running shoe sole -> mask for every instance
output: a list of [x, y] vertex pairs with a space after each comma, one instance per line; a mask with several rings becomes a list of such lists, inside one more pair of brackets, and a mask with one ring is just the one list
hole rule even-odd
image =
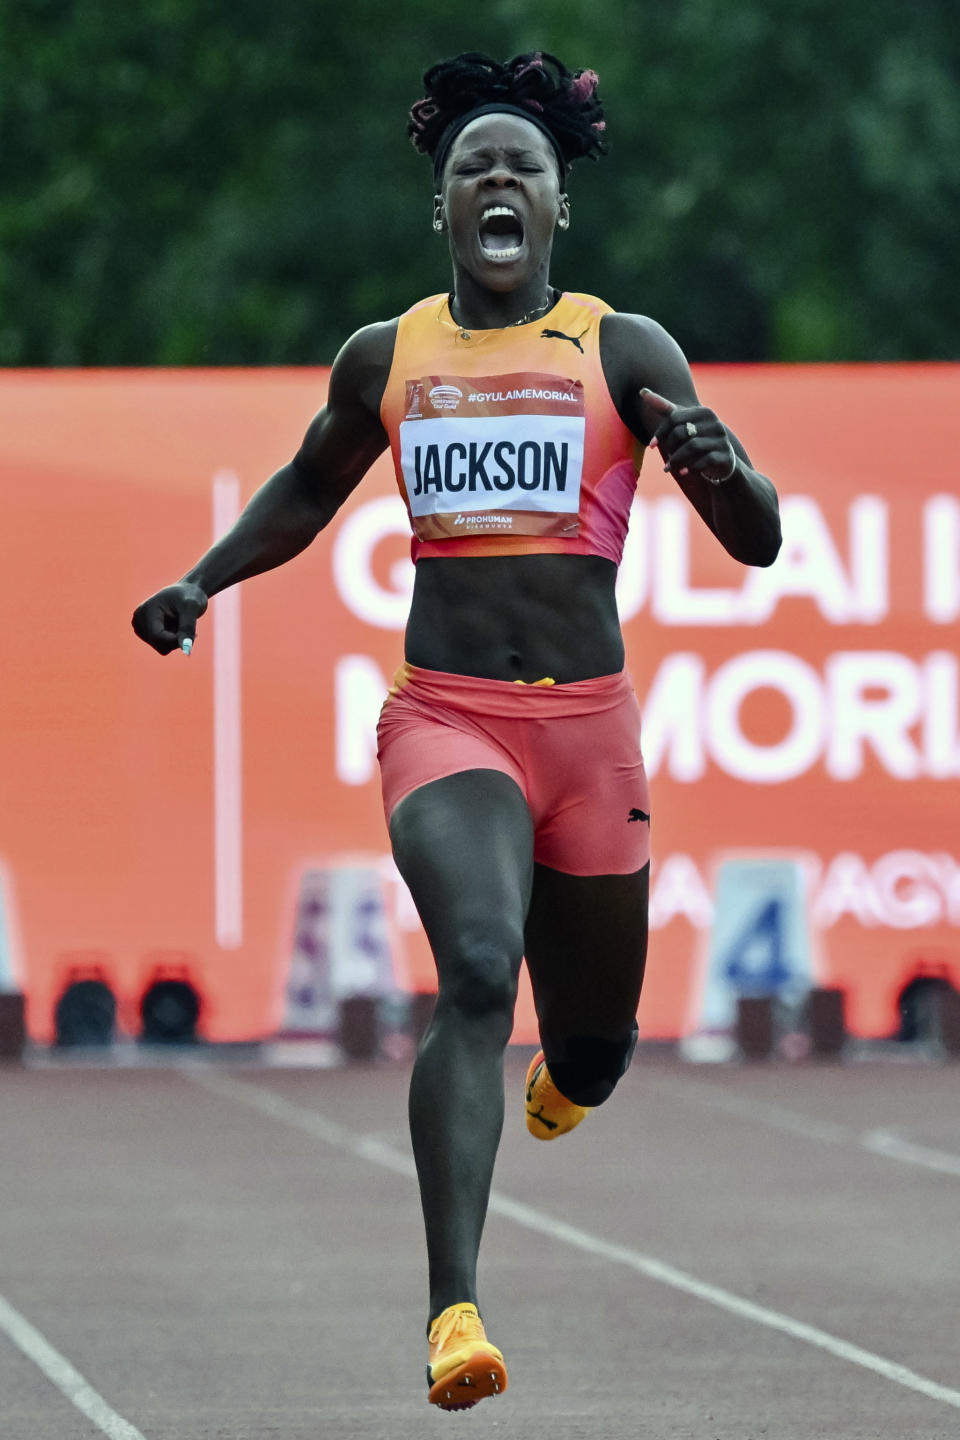
[[426, 1368], [429, 1388], [428, 1401], [446, 1411], [457, 1411], [471, 1408], [481, 1400], [504, 1392], [507, 1387], [507, 1374], [504, 1362], [496, 1356], [486, 1351], [480, 1350], [438, 1380], [434, 1381], [430, 1365]]

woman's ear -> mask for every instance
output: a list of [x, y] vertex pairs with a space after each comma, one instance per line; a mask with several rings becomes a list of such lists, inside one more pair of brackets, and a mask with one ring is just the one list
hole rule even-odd
[[560, 195], [557, 223], [558, 228], [562, 230], [568, 229], [570, 222], [570, 204], [568, 196], [565, 193]]
[[443, 212], [443, 199], [441, 194], [434, 194], [433, 228], [437, 233], [441, 233], [445, 227], [445, 222]]

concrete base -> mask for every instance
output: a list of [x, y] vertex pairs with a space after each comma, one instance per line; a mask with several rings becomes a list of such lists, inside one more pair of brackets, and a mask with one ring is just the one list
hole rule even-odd
[[0, 993], [0, 1060], [19, 1060], [22, 1056], [26, 1040], [25, 1017], [25, 998], [21, 993]]
[[941, 991], [937, 998], [936, 1021], [937, 1036], [945, 1058], [960, 1060], [960, 992], [950, 987]]
[[353, 996], [341, 1000], [339, 1008], [339, 1042], [344, 1058], [350, 1061], [373, 1061], [378, 1057], [380, 1039], [379, 1006], [376, 998], [368, 996]]
[[840, 988], [814, 987], [809, 993], [807, 1004], [807, 1024], [811, 1047], [811, 1055], [817, 1058], [835, 1059], [839, 1057], [846, 1043], [847, 1035], [845, 1020], [845, 994]]
[[739, 997], [737, 1008], [735, 1038], [742, 1057], [747, 1060], [767, 1060], [772, 1053], [774, 1038], [773, 1003], [770, 996], [757, 997]]

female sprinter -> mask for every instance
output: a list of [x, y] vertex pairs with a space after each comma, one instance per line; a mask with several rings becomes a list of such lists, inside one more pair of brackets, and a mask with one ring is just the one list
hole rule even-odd
[[549, 276], [554, 233], [571, 223], [565, 184], [570, 162], [605, 149], [595, 73], [572, 73], [549, 54], [529, 54], [502, 65], [472, 52], [435, 66], [425, 75], [426, 95], [411, 110], [409, 133], [434, 166], [433, 227], [448, 238], [453, 288], [352, 336], [334, 361], [327, 404], [310, 425], [299, 453], [258, 490], [232, 530], [182, 579], [142, 603], [132, 621], [138, 635], [163, 655], [190, 641], [211, 594], [295, 557], [324, 528], [388, 444], [410, 516], [416, 576], [402, 665], [381, 714], [378, 749], [392, 849], [429, 936], [438, 972], [437, 1008], [412, 1070], [410, 1123], [425, 1222], [429, 1269], [429, 1400], [447, 1410], [463, 1408], [507, 1387], [503, 1355], [486, 1338], [477, 1307], [476, 1263], [504, 1110], [502, 1057], [511, 1031], [520, 960], [529, 966], [543, 1049], [530, 1065], [525, 1096], [528, 1128], [543, 1141], [564, 1134], [609, 1097], [631, 1060], [646, 951], [650, 805], [639, 745], [640, 719], [625, 661], [613, 589], [644, 444], [656, 448], [678, 485], [727, 551], [746, 565], [770, 565], [781, 544], [776, 496], [732, 433], [698, 399], [684, 355], [659, 325], [640, 315], [617, 313], [591, 296], [553, 289]]

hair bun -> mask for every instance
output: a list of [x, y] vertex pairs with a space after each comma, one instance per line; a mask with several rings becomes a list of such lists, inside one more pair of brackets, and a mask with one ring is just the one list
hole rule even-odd
[[412, 106], [407, 129], [415, 149], [433, 159], [447, 128], [458, 119], [478, 107], [500, 102], [529, 110], [548, 131], [567, 165], [587, 156], [594, 158], [605, 152], [603, 108], [597, 93], [598, 78], [594, 70], [585, 69], [572, 73], [553, 55], [537, 50], [500, 63], [479, 52], [466, 52], [432, 66], [424, 75], [425, 96]]

